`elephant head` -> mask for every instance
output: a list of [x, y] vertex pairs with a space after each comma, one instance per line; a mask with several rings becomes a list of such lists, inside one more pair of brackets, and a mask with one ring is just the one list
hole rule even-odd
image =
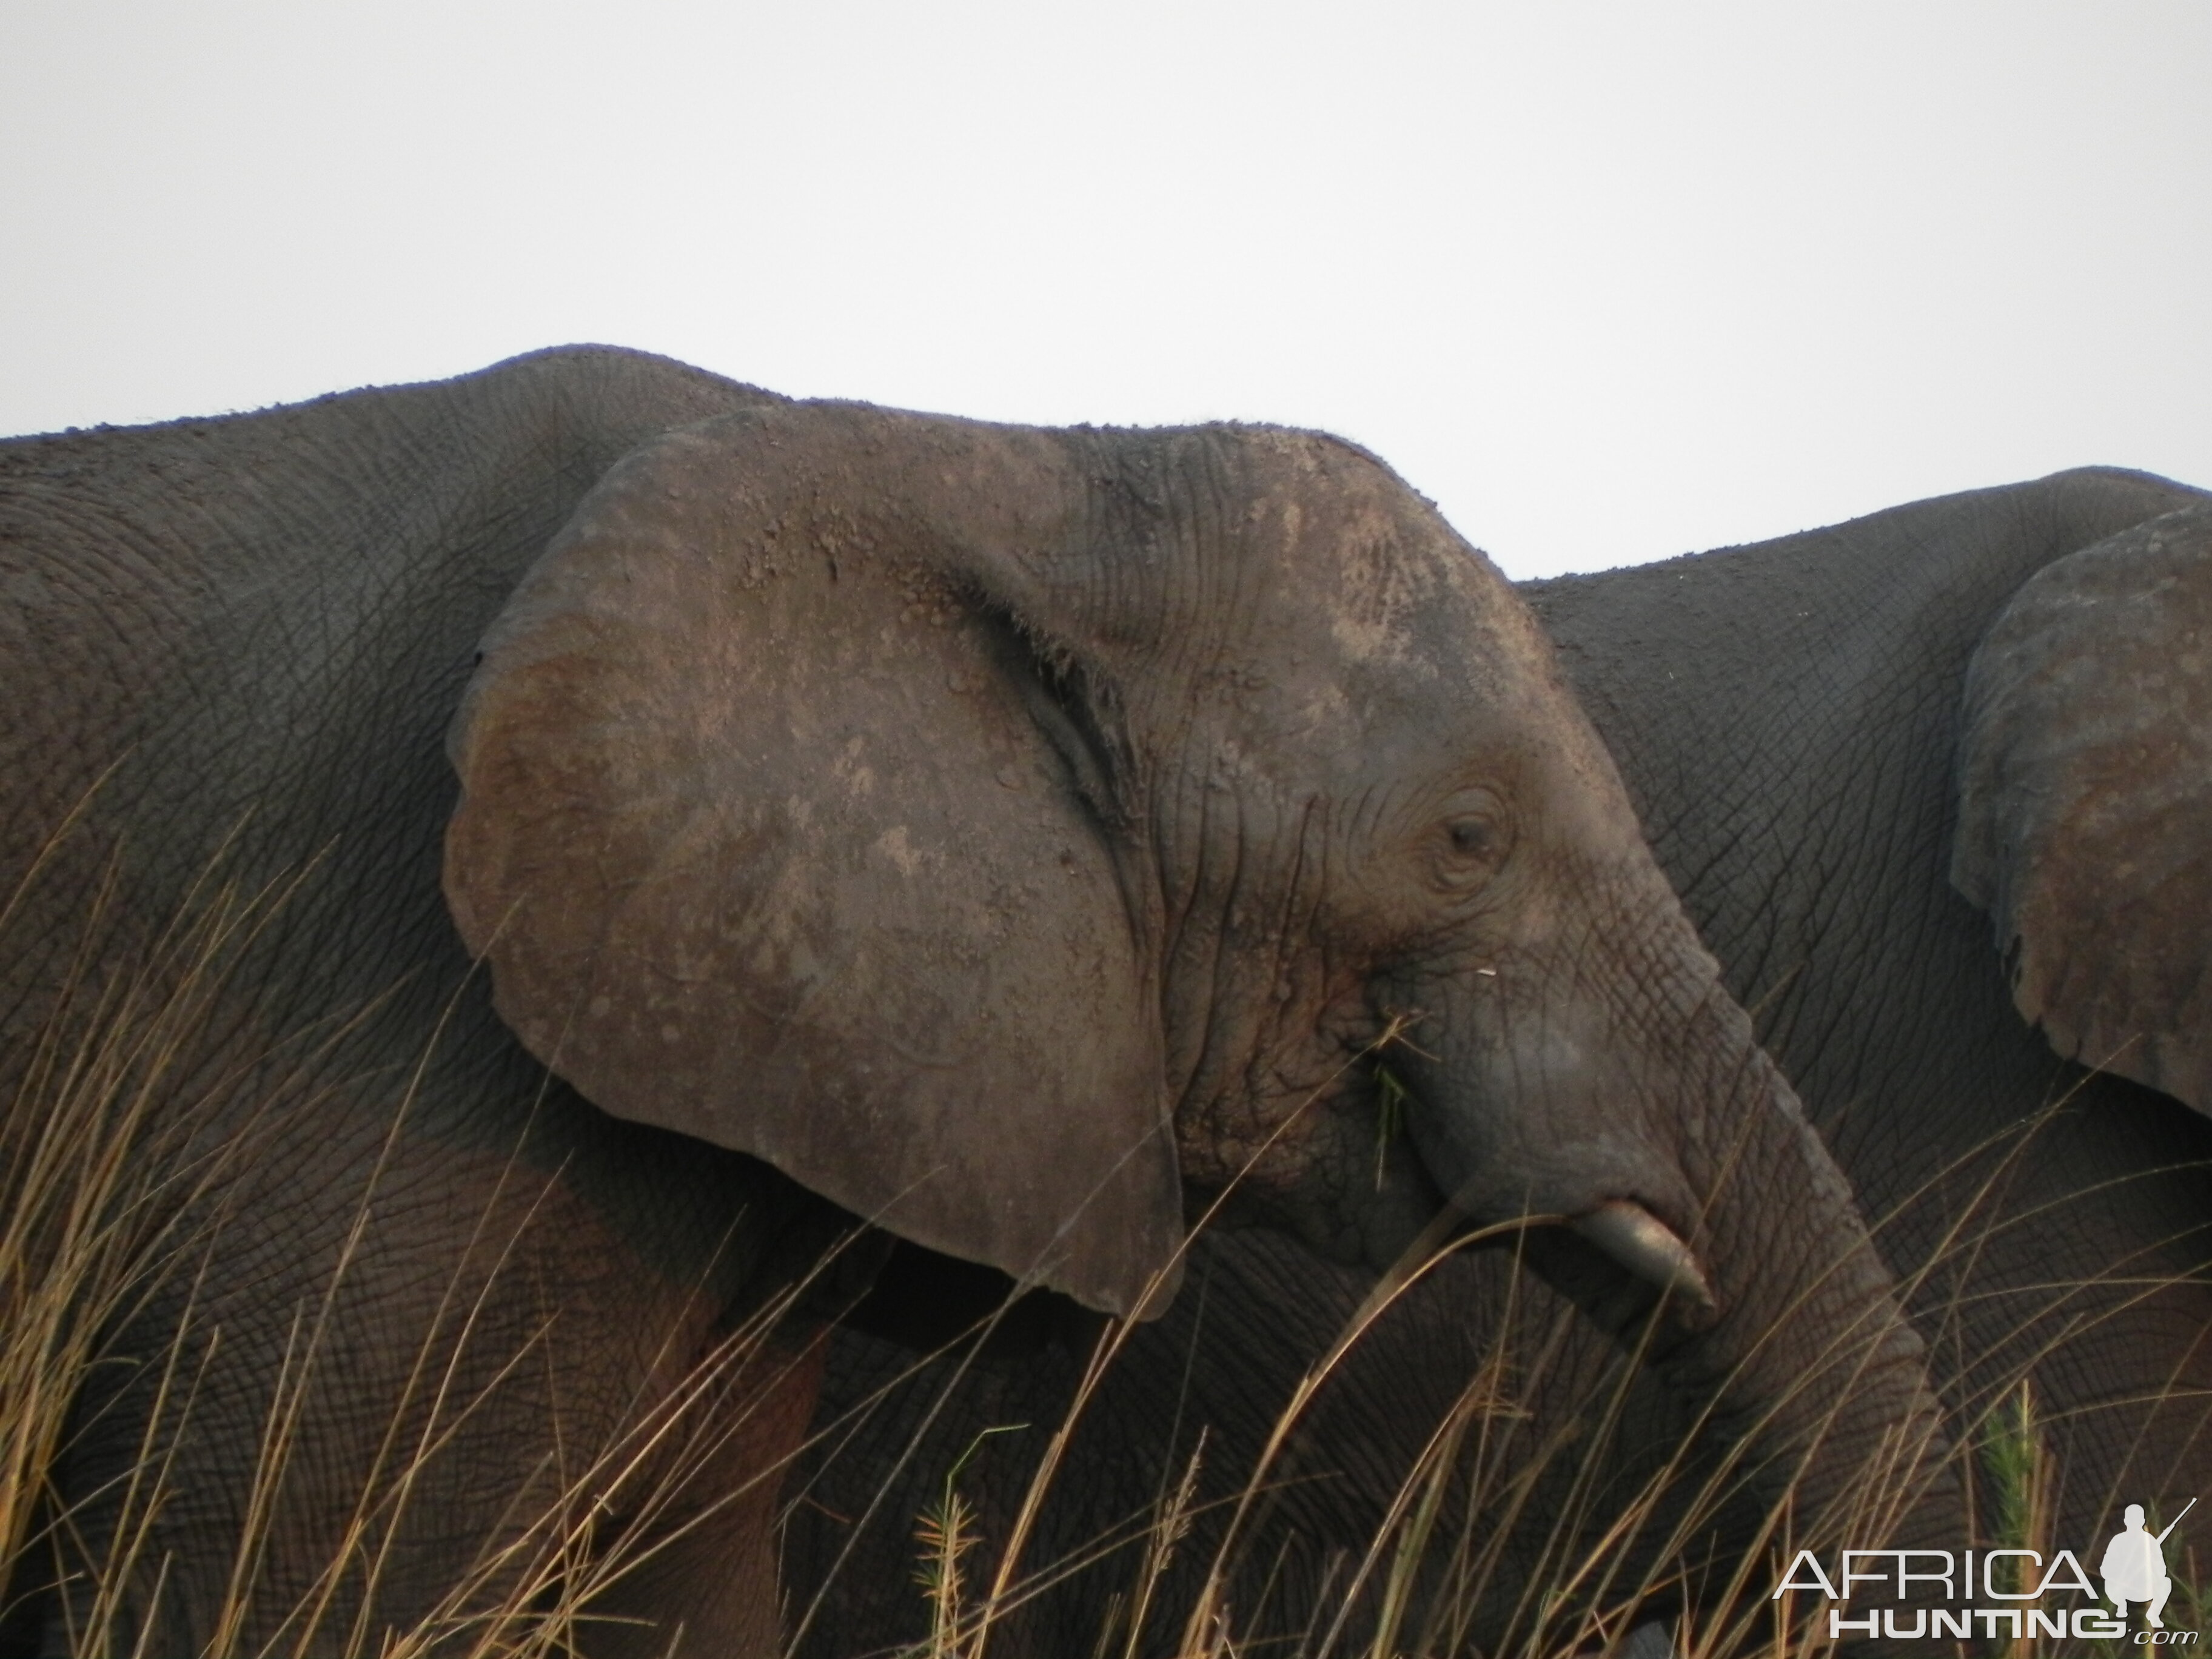
[[[1447, 1203], [1474, 1221], [1561, 1220], [1538, 1263], [1618, 1329], [1672, 1291], [1661, 1358], [1828, 1493], [1933, 1429], [1920, 1353], [1850, 1198], [1656, 868], [1609, 759], [1560, 681], [1541, 633], [1495, 571], [1375, 459], [1335, 440], [1272, 428], [1042, 431], [820, 404], [757, 410], [679, 430], [629, 457], [586, 499], [492, 627], [449, 742], [464, 793], [447, 836], [445, 890], [467, 944], [490, 961], [500, 1012], [536, 1054], [603, 1109], [750, 1152], [887, 1230], [1126, 1315], [1171, 1291], [1188, 1212], [1233, 1185], [1240, 1206], [1339, 1256], [1387, 1262]], [[1387, 1063], [1412, 1092], [1399, 1138], [1370, 1054], [1398, 1032]]]

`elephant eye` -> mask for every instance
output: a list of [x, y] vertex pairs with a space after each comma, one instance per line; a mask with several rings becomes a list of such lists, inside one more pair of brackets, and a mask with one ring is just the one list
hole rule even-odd
[[1510, 821], [1502, 804], [1487, 791], [1473, 791], [1455, 799], [1440, 821], [1434, 842], [1433, 871], [1441, 885], [1464, 890], [1485, 878], [1504, 862], [1512, 842]]
[[1478, 816], [1463, 816], [1448, 822], [1447, 831], [1455, 851], [1468, 857], [1487, 857], [1494, 848], [1496, 841], [1495, 826], [1487, 819]]

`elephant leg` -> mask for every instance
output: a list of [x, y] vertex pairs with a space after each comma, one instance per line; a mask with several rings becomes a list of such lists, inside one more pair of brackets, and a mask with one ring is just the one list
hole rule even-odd
[[648, 1477], [649, 1489], [632, 1503], [615, 1548], [631, 1558], [608, 1590], [592, 1598], [583, 1617], [581, 1647], [594, 1659], [661, 1659], [669, 1655], [769, 1659], [781, 1651], [778, 1516], [787, 1475], [804, 1446], [820, 1391], [830, 1331], [818, 1322], [792, 1330], [788, 1322], [763, 1339], [748, 1339], [748, 1350], [671, 1436], [665, 1459]]

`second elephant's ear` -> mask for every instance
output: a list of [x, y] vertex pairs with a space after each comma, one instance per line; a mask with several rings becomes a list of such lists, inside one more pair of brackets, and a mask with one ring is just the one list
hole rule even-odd
[[2022, 588], [1980, 645], [1969, 674], [1960, 761], [1960, 818], [1953, 864], [1954, 885], [1992, 915], [2023, 1016], [2042, 1026], [2061, 1054], [2135, 1079], [2212, 1113], [2212, 507], [2194, 507], [2149, 521], [2050, 565]]
[[1166, 1109], [1158, 988], [1123, 885], [1132, 874], [1082, 691], [1081, 651], [1056, 629], [1054, 584], [1081, 574], [1084, 484], [1051, 434], [824, 404], [742, 415], [675, 433], [623, 461], [592, 493], [520, 586], [489, 633], [448, 744], [464, 791], [447, 836], [445, 889], [465, 940], [489, 961], [498, 1010], [533, 1052], [602, 1109], [757, 1155], [843, 1206], [921, 1244], [1064, 1291], [1095, 1308], [1130, 1314], [1156, 1273], [1170, 1288], [1182, 1234], [1181, 1194]]

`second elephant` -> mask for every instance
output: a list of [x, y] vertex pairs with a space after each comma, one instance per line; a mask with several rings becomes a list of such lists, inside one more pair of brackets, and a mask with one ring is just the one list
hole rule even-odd
[[1900, 507], [1831, 529], [1649, 567], [1524, 586], [1628, 781], [1656, 853], [1852, 1182], [1936, 1356], [1954, 1424], [1966, 1428], [2025, 1379], [2045, 1420], [2057, 1528], [2085, 1539], [2129, 1501], [2179, 1503], [2212, 1489], [2212, 504], [2203, 493], [2140, 473], [2087, 470]]

